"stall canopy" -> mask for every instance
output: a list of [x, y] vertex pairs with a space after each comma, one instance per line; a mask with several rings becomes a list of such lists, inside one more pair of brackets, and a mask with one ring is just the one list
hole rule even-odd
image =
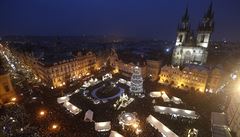
[[156, 129], [162, 134], [167, 137], [178, 137], [178, 135], [177, 135], [167, 127], [154, 117], [151, 115], [149, 115], [146, 120], [147, 120], [148, 123], [150, 123], [150, 125], [154, 127]]
[[70, 96], [65, 96], [57, 98], [57, 102], [60, 104], [66, 102], [68, 102], [70, 100], [69, 97]]
[[212, 112], [211, 115], [211, 121], [212, 137], [231, 137], [231, 136], [227, 122], [226, 115], [223, 113]]
[[161, 92], [159, 91], [152, 91], [154, 92], [150, 92], [149, 96], [150, 94], [150, 97], [155, 98], [161, 97]]
[[125, 79], [121, 78], [119, 80], [120, 83], [124, 84], [128, 83], [127, 82]]
[[162, 92], [162, 97], [164, 102], [170, 102], [171, 101], [165, 92]]
[[108, 137], [124, 137], [124, 136], [115, 131], [111, 131], [110, 136]]
[[85, 114], [84, 121], [86, 121], [89, 122], [87, 121], [92, 122], [93, 120], [93, 114], [94, 114], [92, 110], [88, 110]]
[[176, 104], [182, 104], [183, 103], [181, 99], [177, 97], [173, 96], [171, 99], [172, 102]]
[[111, 129], [111, 122], [109, 121], [105, 122], [95, 122], [95, 130], [99, 132], [101, 132], [110, 131]]
[[197, 115], [195, 111], [189, 110], [187, 110], [175, 108], [160, 106], [154, 106], [154, 108], [155, 112], [159, 112], [161, 114], [166, 114], [182, 117], [196, 119], [198, 119], [199, 116]]
[[75, 115], [76, 115], [82, 111], [82, 110], [75, 106], [69, 102], [64, 102], [63, 106], [70, 112]]

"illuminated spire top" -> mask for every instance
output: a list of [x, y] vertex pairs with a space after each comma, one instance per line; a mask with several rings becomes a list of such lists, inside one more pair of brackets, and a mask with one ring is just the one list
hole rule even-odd
[[188, 22], [189, 21], [189, 17], [188, 8], [188, 6], [185, 11], [185, 13], [183, 17], [182, 18], [182, 22]]

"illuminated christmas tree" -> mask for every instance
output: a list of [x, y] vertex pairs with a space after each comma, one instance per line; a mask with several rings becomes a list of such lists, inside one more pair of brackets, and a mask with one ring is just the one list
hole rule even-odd
[[131, 80], [130, 93], [136, 95], [141, 95], [143, 92], [143, 79], [141, 73], [141, 69], [137, 66], [133, 68], [133, 74], [132, 72]]

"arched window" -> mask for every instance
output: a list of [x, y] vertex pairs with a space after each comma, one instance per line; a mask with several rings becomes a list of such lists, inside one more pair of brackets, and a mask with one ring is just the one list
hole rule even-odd
[[182, 42], [183, 42], [183, 35], [179, 35], [179, 41]]
[[201, 39], [200, 42], [203, 43], [205, 38], [205, 35], [201, 35]]

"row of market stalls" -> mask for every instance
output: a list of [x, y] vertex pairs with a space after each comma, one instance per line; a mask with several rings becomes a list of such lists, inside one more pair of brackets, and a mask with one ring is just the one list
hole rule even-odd
[[[94, 122], [94, 127], [95, 131], [99, 132], [103, 132], [110, 131], [111, 129], [111, 121], [100, 122], [96, 122], [93, 120], [94, 112], [91, 110], [87, 110], [85, 114], [84, 119], [85, 122]], [[77, 89], [79, 90], [74, 91], [74, 93], [66, 95], [66, 96], [61, 97], [57, 98], [57, 102], [58, 104], [62, 104], [69, 112], [75, 115], [76, 115], [82, 111], [82, 110], [71, 103], [69, 102], [70, 100], [71, 95], [78, 93], [81, 90]], [[102, 80], [98, 80], [96, 77], [95, 79], [91, 78], [90, 80], [84, 82], [81, 88], [84, 90], [89, 87], [92, 86], [93, 86], [101, 82], [102, 81], [109, 80], [107, 79], [112, 79], [112, 74], [110, 73], [108, 73], [103, 76], [102, 75]], [[124, 137], [124, 136], [120, 134], [116, 131], [114, 131], [112, 130], [109, 137]], [[121, 94], [125, 93], [124, 92], [123, 89], [120, 89]]]
[[150, 97], [155, 98], [160, 98], [161, 97], [162, 98], [164, 102], [172, 102], [176, 104], [182, 104], [183, 102], [180, 98], [173, 96], [172, 96], [171, 100], [169, 97], [164, 91], [160, 92], [162, 91], [152, 91], [154, 92], [150, 92], [149, 96], [150, 94]]
[[151, 115], [149, 115], [146, 120], [149, 124], [157, 130], [165, 137], [178, 137], [178, 135], [177, 135], [171, 130], [162, 123], [157, 119]]
[[68, 95], [66, 96], [65, 96], [57, 98], [57, 102], [60, 104], [61, 104], [71, 113], [75, 115], [76, 115], [82, 111], [82, 110], [71, 103], [69, 101], [70, 99]]
[[[94, 113], [92, 110], [88, 110], [85, 114], [84, 119], [85, 122], [94, 122], [94, 127], [95, 131], [100, 132], [109, 132], [110, 130], [110, 136], [108, 137], [123, 137], [123, 135], [122, 135], [116, 131], [111, 130], [112, 126], [111, 125], [111, 121], [103, 121], [97, 122], [93, 120]], [[194, 119], [198, 118], [198, 115], [196, 115], [195, 111], [179, 109], [177, 108], [173, 108], [161, 106], [154, 106], [155, 113], [156, 112], [157, 112], [161, 114], [167, 114], [182, 117], [190, 118]], [[128, 126], [133, 128], [136, 129], [136, 134], [142, 130], [140, 129], [139, 128], [139, 122], [136, 118], [134, 114], [135, 113], [123, 113], [119, 115], [119, 124], [120, 124], [124, 127], [128, 127]], [[162, 123], [154, 117], [150, 115], [146, 118], [147, 122], [151, 124], [151, 126], [158, 130], [163, 136], [168, 137], [178, 137], [177, 135]], [[57, 102], [62, 105], [71, 113], [75, 115], [76, 115], [82, 111], [81, 109], [75, 106], [71, 103], [68, 101], [70, 101], [70, 97], [72, 94], [61, 97], [57, 98]], [[165, 92], [155, 91], [150, 93], [150, 97], [155, 98], [162, 98], [164, 102], [174, 102], [175, 104], [179, 104], [183, 103], [181, 99], [173, 96], [171, 100]], [[91, 78], [89, 81], [85, 81], [82, 87], [83, 88], [85, 89], [91, 86], [98, 84], [99, 82], [107, 80], [112, 78], [112, 74], [107, 74], [102, 77], [102, 80], [95, 79]], [[124, 94], [120, 97], [121, 101], [119, 101], [120, 106], [124, 107], [131, 103], [133, 99], [126, 97], [128, 96]], [[118, 82], [129, 86], [131, 84], [129, 81], [119, 78]], [[73, 93], [73, 94], [79, 92], [79, 90], [78, 90]], [[116, 105], [116, 108], [118, 108], [118, 105]]]
[[[95, 122], [93, 119], [94, 112], [92, 110], [88, 110], [85, 114], [84, 121], [87, 122], [94, 122], [94, 127], [95, 131], [100, 132], [106, 132], [111, 130], [111, 121], [99, 122]], [[123, 137], [122, 135], [117, 132], [112, 130], [109, 137]]]
[[198, 116], [195, 111], [182, 109], [169, 107], [161, 106], [154, 106], [154, 111], [159, 113], [162, 114], [166, 114], [171, 115], [177, 117], [181, 117], [193, 119], [197, 119], [199, 118], [199, 114]]
[[211, 115], [211, 123], [212, 137], [232, 137], [230, 133], [230, 129], [227, 122], [226, 115], [225, 113], [212, 112]]
[[104, 81], [108, 79], [112, 79], [112, 74], [110, 73], [105, 74], [103, 77], [102, 75], [102, 80], [100, 80], [96, 78], [94, 79], [92, 78], [87, 81], [84, 81], [83, 85], [82, 86], [83, 88], [87, 88], [91, 86], [93, 86], [101, 82], [102, 81]]

